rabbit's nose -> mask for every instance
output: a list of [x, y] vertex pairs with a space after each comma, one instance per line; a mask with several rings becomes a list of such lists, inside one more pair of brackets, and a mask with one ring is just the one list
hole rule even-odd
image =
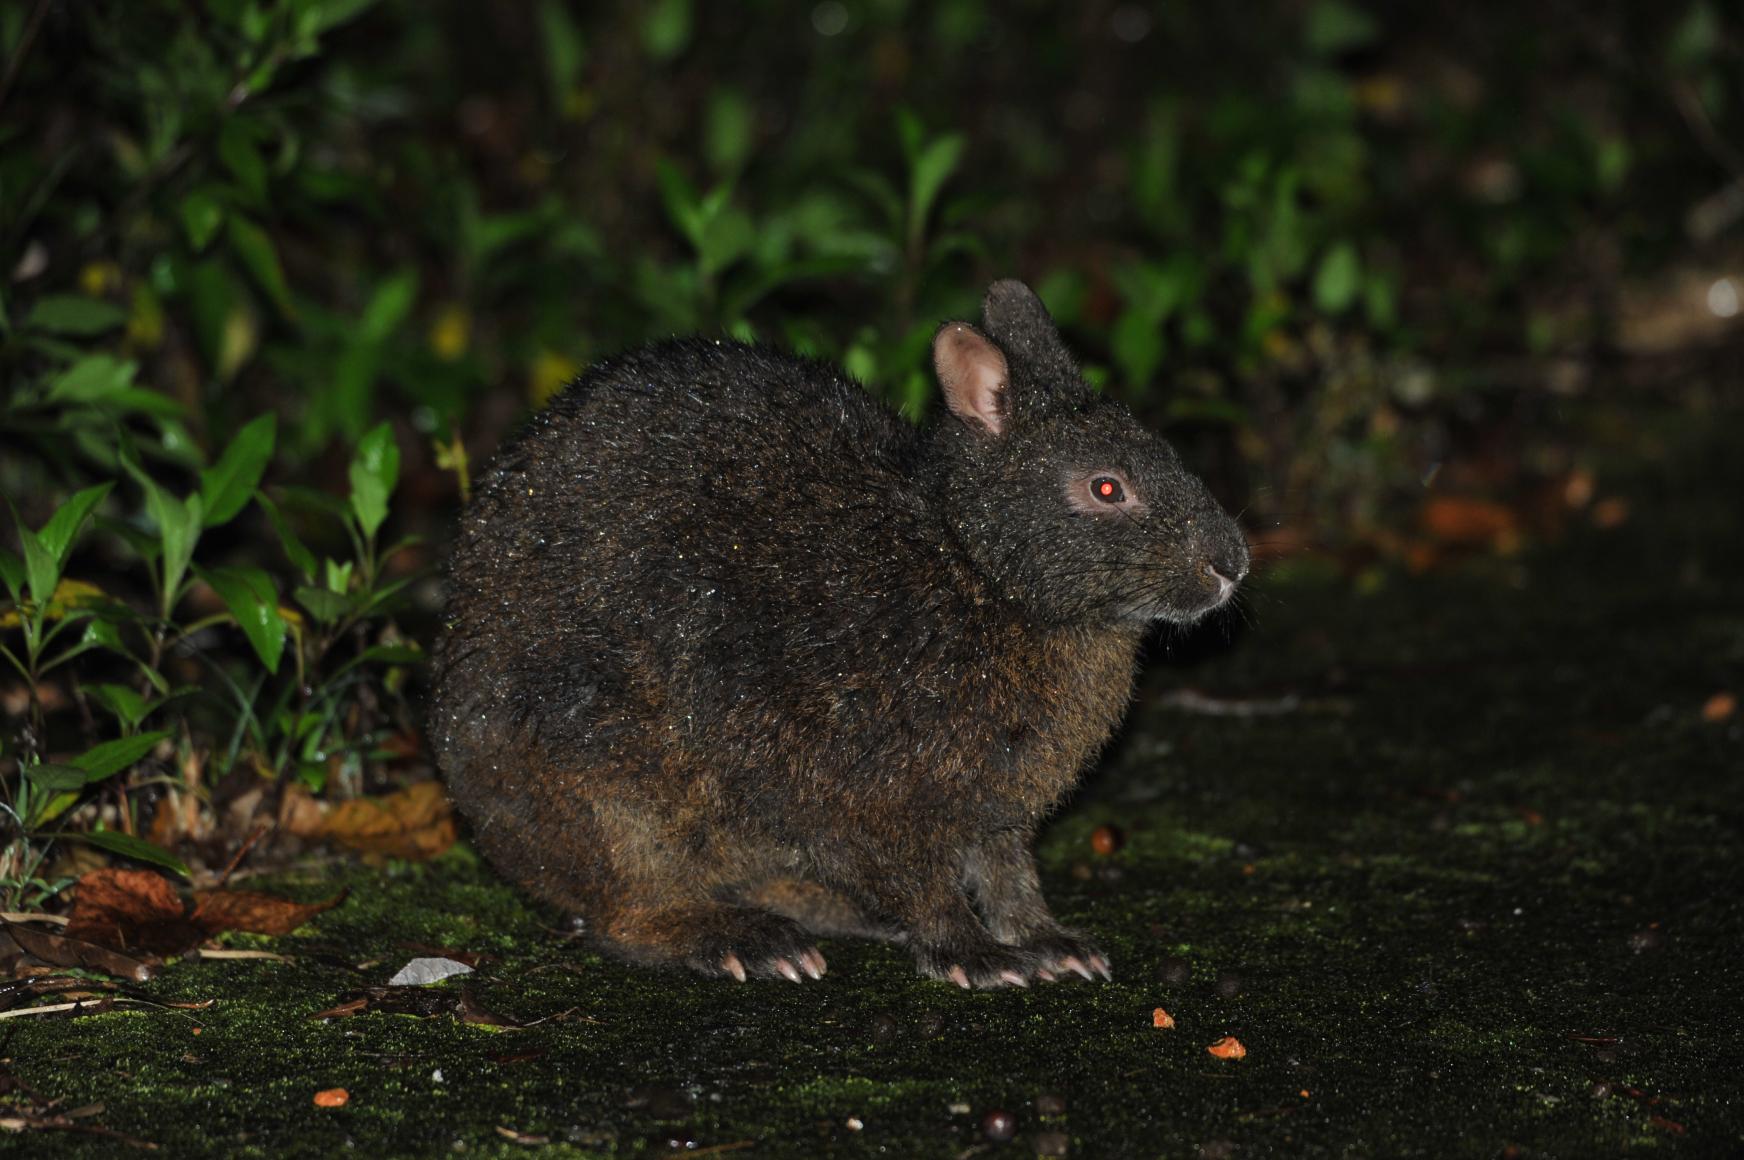
[[1232, 566], [1226, 565], [1236, 574], [1232, 577], [1220, 570], [1218, 565], [1207, 562], [1200, 567], [1207, 589], [1215, 591], [1215, 604], [1220, 605], [1227, 601], [1233, 592], [1245, 569], [1238, 570]]

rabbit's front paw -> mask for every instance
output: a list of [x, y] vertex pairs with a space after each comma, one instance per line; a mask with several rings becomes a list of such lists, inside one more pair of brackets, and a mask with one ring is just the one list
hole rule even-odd
[[1022, 949], [1034, 956], [1040, 965], [1038, 975], [1049, 979], [1073, 972], [1092, 982], [1099, 976], [1105, 980], [1112, 980], [1112, 973], [1108, 958], [1098, 948], [1073, 931], [1062, 927], [1031, 938], [1022, 943]]
[[1026, 987], [1045, 965], [1026, 950], [994, 943], [967, 947], [933, 946], [917, 949], [916, 956], [920, 973], [932, 978], [954, 983], [966, 989], [1012, 986]]

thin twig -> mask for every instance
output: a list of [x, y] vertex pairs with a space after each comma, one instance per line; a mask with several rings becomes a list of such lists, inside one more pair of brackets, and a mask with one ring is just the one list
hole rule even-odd
[[62, 925], [70, 923], [70, 918], [66, 916], [40, 913], [6, 911], [0, 913], [0, 919], [9, 922], [47, 922]]

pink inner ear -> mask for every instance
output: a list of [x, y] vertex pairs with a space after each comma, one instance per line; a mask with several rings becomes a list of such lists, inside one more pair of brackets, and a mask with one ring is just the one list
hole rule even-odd
[[993, 343], [972, 326], [957, 323], [946, 326], [935, 338], [933, 352], [935, 370], [948, 406], [961, 419], [978, 424], [995, 436], [1003, 434], [1008, 414], [1005, 398], [1009, 372], [1005, 357]]

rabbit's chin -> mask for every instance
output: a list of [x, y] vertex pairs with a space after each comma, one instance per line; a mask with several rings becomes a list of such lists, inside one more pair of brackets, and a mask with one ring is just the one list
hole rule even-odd
[[1189, 627], [1196, 624], [1229, 605], [1233, 596], [1233, 588], [1191, 606], [1183, 607], [1170, 603], [1152, 603], [1128, 612], [1128, 619], [1146, 624], [1166, 623], [1179, 627]]

